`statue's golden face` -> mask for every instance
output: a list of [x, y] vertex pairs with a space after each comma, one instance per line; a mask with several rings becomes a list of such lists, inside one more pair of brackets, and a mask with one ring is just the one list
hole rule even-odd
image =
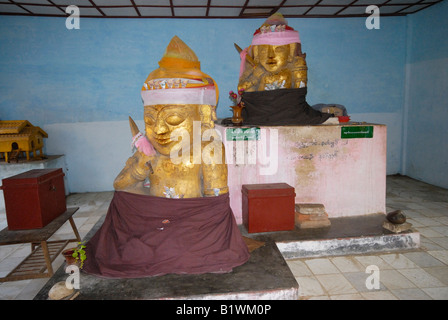
[[170, 135], [177, 129], [184, 129], [188, 132], [191, 142], [193, 137], [193, 121], [201, 121], [198, 105], [153, 105], [144, 107], [144, 118], [147, 137], [157, 151], [164, 155], [170, 155], [171, 150], [175, 147], [181, 148], [180, 147], [181, 142], [171, 140]]
[[258, 45], [258, 60], [263, 67], [269, 72], [274, 72], [278, 71], [282, 68], [288, 63], [288, 59], [290, 54], [290, 44], [286, 45]]

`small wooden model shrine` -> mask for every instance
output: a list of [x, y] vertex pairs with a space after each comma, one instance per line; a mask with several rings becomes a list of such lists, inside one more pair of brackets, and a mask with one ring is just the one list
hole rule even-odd
[[32, 153], [34, 159], [38, 159], [37, 152], [39, 150], [39, 158], [43, 157], [42, 149], [44, 144], [43, 142], [43, 138], [48, 138], [48, 134], [43, 130], [40, 127], [34, 126], [27, 120], [12, 120], [8, 121], [0, 121], [0, 159], [4, 158], [5, 162], [10, 162], [12, 159], [17, 161], [21, 153], [26, 153], [26, 160], [30, 160], [30, 153]]

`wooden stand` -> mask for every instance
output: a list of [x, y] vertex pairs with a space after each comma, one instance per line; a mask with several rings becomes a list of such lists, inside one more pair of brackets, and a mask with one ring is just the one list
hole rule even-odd
[[[15, 268], [7, 276], [0, 278], [0, 282], [14, 281], [21, 280], [51, 277], [54, 273], [52, 263], [69, 242], [80, 242], [81, 239], [72, 216], [80, 207], [70, 208], [43, 228], [26, 230], [9, 230], [6, 228], [0, 231], [0, 245], [7, 245], [27, 243], [31, 243], [31, 253]], [[68, 219], [76, 238], [64, 240], [52, 241], [47, 241]]]

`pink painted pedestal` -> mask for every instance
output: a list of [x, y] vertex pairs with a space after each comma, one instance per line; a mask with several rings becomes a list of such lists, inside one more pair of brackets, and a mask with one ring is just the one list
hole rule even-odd
[[385, 125], [371, 124], [362, 124], [373, 126], [373, 138], [361, 138], [341, 139], [341, 130], [342, 126], [355, 126], [350, 124], [340, 125], [292, 126], [260, 127], [260, 139], [255, 141], [226, 141], [226, 131], [233, 128], [216, 125], [216, 129], [221, 132], [226, 151], [226, 161], [228, 165], [228, 182], [230, 191], [230, 204], [238, 224], [242, 224], [242, 194], [241, 189], [243, 184], [272, 183], [284, 182], [294, 187], [296, 195], [295, 203], [323, 203], [330, 218], [378, 213], [385, 213], [386, 183], [386, 153], [387, 129]]

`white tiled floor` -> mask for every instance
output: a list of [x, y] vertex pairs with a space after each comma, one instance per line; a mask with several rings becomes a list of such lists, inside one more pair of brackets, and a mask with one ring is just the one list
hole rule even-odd
[[[421, 248], [417, 250], [398, 252], [345, 256], [295, 259], [287, 261], [299, 285], [299, 300], [327, 299], [335, 300], [344, 299], [419, 300], [448, 299], [448, 190], [438, 188], [401, 176], [388, 176], [387, 181], [387, 196], [386, 203], [388, 212], [398, 209], [403, 210], [412, 224], [421, 233]], [[372, 264], [378, 267], [380, 284], [379, 289], [367, 289], [366, 280], [372, 273], [366, 273], [366, 268]]]
[[[335, 300], [342, 299], [359, 300], [370, 299], [393, 300], [448, 299], [448, 190], [437, 188], [402, 176], [388, 176], [387, 181], [387, 212], [402, 208], [409, 220], [421, 234], [421, 248], [417, 250], [387, 253], [296, 259], [287, 261], [299, 284], [299, 299], [330, 299]], [[113, 192], [71, 194], [67, 199], [68, 206], [79, 206], [80, 208], [74, 216], [75, 222], [83, 238], [102, 215], [106, 214]], [[32, 299], [47, 281], [47, 279], [37, 279], [0, 283], [0, 300], [19, 300]], [[16, 245], [12, 246], [0, 246], [0, 277], [5, 275], [29, 254], [29, 245]], [[379, 268], [380, 284], [379, 289], [367, 289], [366, 280], [372, 273], [366, 273], [366, 266], [375, 265]], [[53, 237], [53, 239], [72, 236], [70, 227], [67, 222]], [[6, 228], [6, 214], [0, 211], [0, 229]], [[55, 271], [63, 262], [62, 257], [58, 257], [53, 263]]]

